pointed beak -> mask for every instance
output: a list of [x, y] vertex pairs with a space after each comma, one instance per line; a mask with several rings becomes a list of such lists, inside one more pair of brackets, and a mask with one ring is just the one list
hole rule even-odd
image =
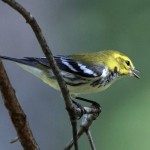
[[132, 76], [136, 77], [136, 78], [140, 79], [140, 76], [138, 75], [140, 72], [134, 68], [130, 71], [132, 72]]

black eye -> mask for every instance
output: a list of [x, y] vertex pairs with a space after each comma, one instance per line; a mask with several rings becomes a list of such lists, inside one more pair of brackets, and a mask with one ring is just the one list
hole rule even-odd
[[130, 65], [130, 61], [126, 61], [126, 63], [129, 67]]

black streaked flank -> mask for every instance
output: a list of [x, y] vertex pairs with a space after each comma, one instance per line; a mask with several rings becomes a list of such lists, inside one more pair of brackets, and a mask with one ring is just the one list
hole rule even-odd
[[105, 86], [109, 83], [110, 83], [114, 80], [115, 80], [118, 75], [119, 74], [115, 71], [116, 72], [110, 72], [106, 77], [97, 79], [98, 80], [94, 80], [90, 85], [93, 87], [98, 86], [99, 89], [101, 86]]
[[78, 86], [88, 84], [85, 82], [74, 83], [72, 82], [67, 82], [65, 81], [66, 84], [72, 86]]

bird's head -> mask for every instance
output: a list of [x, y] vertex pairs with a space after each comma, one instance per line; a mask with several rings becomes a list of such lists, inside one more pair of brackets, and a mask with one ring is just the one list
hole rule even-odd
[[107, 61], [109, 62], [108, 67], [109, 65], [112, 71], [114, 67], [115, 68], [116, 68], [118, 73], [122, 76], [122, 75], [129, 76], [133, 76], [137, 78], [140, 78], [138, 74], [139, 72], [140, 71], [136, 70], [131, 60], [130, 59], [130, 58], [123, 54], [117, 51], [110, 51], [112, 50], [108, 51], [109, 59], [111, 61]]

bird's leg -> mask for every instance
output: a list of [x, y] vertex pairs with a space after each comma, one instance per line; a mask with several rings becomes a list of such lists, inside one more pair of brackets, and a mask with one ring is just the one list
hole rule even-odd
[[94, 101], [90, 100], [80, 97], [75, 97], [75, 99], [87, 102], [92, 104], [91, 108], [92, 107], [98, 109], [98, 111], [97, 115], [99, 115], [101, 111], [101, 107], [100, 104]]
[[77, 107], [78, 108], [82, 111], [81, 112], [78, 118], [76, 119], [80, 119], [86, 112], [83, 106], [75, 101], [73, 99], [72, 101]]
[[[101, 111], [101, 107], [100, 104], [97, 103], [97, 102], [90, 100], [80, 97], [73, 97], [74, 99], [84, 101], [92, 104], [91, 109], [92, 107], [97, 109], [98, 111], [97, 112], [99, 113], [96, 113], [98, 116]], [[84, 114], [88, 113], [87, 112], [84, 107], [80, 104], [73, 100], [72, 100], [75, 105], [79, 108], [80, 108], [81, 112], [81, 114], [79, 118], [80, 119], [83, 115]]]
[[75, 97], [75, 99], [83, 101], [90, 103], [95, 107], [100, 109], [101, 108], [100, 104], [94, 101], [90, 100], [80, 97]]

